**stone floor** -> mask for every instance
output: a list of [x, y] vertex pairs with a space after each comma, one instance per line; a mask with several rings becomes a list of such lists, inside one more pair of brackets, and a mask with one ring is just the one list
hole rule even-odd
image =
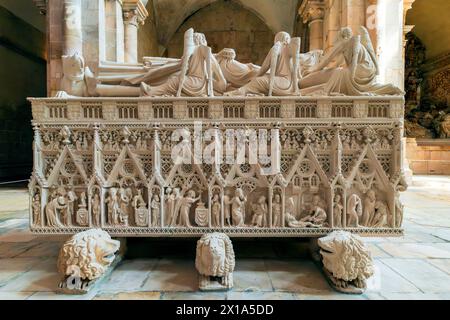
[[369, 291], [359, 296], [340, 294], [332, 290], [314, 264], [304, 255], [306, 243], [298, 240], [283, 241], [259, 239], [253, 240], [234, 240], [237, 261], [234, 275], [235, 285], [233, 291], [216, 293], [202, 293], [197, 291], [197, 277], [194, 266], [195, 243], [192, 239], [188, 241], [132, 239], [128, 257], [89, 294], [81, 296], [58, 295], [54, 291], [60, 279], [56, 271], [56, 257], [63, 237], [36, 237], [28, 232], [28, 201], [25, 187], [0, 187], [0, 299], [297, 299], [450, 299], [450, 177], [415, 176], [413, 184], [402, 196], [406, 210], [404, 222], [405, 236], [397, 238], [366, 238], [375, 258], [376, 274], [369, 282]]

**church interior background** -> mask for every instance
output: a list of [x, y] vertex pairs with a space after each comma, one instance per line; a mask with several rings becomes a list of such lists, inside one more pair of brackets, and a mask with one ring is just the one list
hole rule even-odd
[[[450, 41], [450, 21], [446, 15], [450, 10], [450, 2], [446, 0], [155, 0], [120, 1], [109, 0], [105, 3], [111, 16], [106, 15], [104, 60], [134, 63], [146, 56], [176, 58], [183, 55], [183, 36], [189, 28], [204, 33], [213, 52], [226, 48], [236, 48], [236, 60], [260, 65], [273, 44], [274, 36], [280, 31], [286, 31], [294, 37], [301, 37], [301, 52], [316, 50], [331, 51], [340, 27], [377, 24], [376, 31], [368, 30], [382, 69], [380, 78], [405, 90], [405, 160], [412, 175], [409, 190], [402, 196], [406, 208], [403, 237], [395, 239], [381, 237], [368, 241], [377, 269], [381, 275], [377, 288], [357, 298], [366, 299], [450, 299]], [[0, 0], [0, 295], [0, 299], [55, 299], [59, 297], [54, 291], [59, 279], [54, 269], [56, 257], [63, 238], [38, 238], [28, 232], [28, 202], [26, 186], [33, 164], [33, 136], [31, 107], [26, 98], [53, 96], [59, 89], [62, 76], [63, 34], [54, 24], [62, 19], [62, 0]], [[237, 256], [234, 292], [205, 294], [197, 291], [192, 259], [195, 255], [193, 242], [166, 242], [160, 239], [148, 242], [131, 240], [130, 259], [124, 260], [96, 290], [78, 298], [99, 299], [167, 299], [194, 298], [239, 299], [244, 298], [267, 299], [337, 299], [350, 297], [333, 292], [310, 263], [303, 264], [293, 259], [304, 254], [308, 243], [259, 239], [234, 241]], [[137, 52], [129, 56], [113, 41], [121, 28], [114, 25], [118, 7], [129, 3], [142, 5], [137, 23]], [[384, 7], [392, 14], [377, 16], [377, 21], [370, 21], [370, 6]], [[310, 275], [309, 280], [298, 279], [298, 269]], [[180, 273], [179, 279], [172, 279], [169, 273]], [[393, 25], [390, 16], [399, 16]], [[129, 23], [125, 14], [120, 20]], [[163, 259], [162, 253], [173, 252]], [[151, 252], [146, 251], [146, 246], [152, 246]], [[89, 40], [83, 47], [90, 47]]]

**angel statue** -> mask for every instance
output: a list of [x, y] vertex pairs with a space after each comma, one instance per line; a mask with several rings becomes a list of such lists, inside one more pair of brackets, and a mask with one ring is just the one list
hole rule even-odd
[[151, 86], [143, 82], [141, 84], [141, 95], [148, 96], [214, 96], [214, 91], [221, 94], [225, 91], [227, 84], [219, 65], [212, 53], [211, 48], [207, 46], [206, 37], [200, 33], [194, 33], [194, 29], [190, 28], [184, 33], [184, 51], [182, 59], [181, 72], [177, 75], [169, 78], [165, 83], [158, 86]]
[[[340, 30], [337, 41], [332, 51], [328, 54], [316, 65], [311, 70], [309, 74], [300, 81], [301, 95], [348, 95], [352, 96], [371, 95], [403, 95], [404, 93], [398, 88], [391, 84], [382, 85], [376, 82], [376, 77], [379, 72], [379, 68], [374, 50], [367, 29], [361, 25], [359, 28], [359, 35], [353, 35], [351, 28], [345, 27]], [[345, 63], [344, 67], [326, 68], [333, 60], [343, 57]]]
[[298, 94], [299, 89], [298, 86], [300, 53], [299, 55], [300, 45], [300, 38], [291, 38], [287, 32], [278, 32], [275, 37], [273, 46], [266, 57], [256, 77], [246, 84], [238, 89], [225, 93], [225, 95], [234, 96], [257, 95], [280, 96], [293, 95]]

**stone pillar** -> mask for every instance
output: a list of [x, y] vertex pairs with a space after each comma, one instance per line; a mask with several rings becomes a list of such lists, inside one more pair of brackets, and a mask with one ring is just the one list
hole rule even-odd
[[323, 36], [324, 32], [323, 28], [324, 8], [324, 4], [323, 0], [309, 0], [303, 2], [299, 9], [298, 13], [303, 19], [303, 23], [308, 23], [309, 33], [309, 51], [319, 49], [323, 49], [324, 45]]
[[366, 9], [366, 0], [342, 0], [341, 9], [341, 27], [345, 27], [347, 26], [351, 27], [353, 32], [357, 34], [359, 26], [365, 26], [366, 24], [365, 18], [366, 14], [365, 15]]
[[[410, 10], [415, 0], [403, 0], [403, 46], [403, 59], [405, 59], [404, 53], [405, 54], [406, 38], [406, 34], [411, 31], [414, 27], [414, 25], [406, 25], [406, 17], [408, 10]], [[404, 62], [406, 61], [404, 60], [403, 60]]]
[[402, 89], [404, 88], [404, 70], [403, 47], [403, 0], [377, 0], [377, 15], [376, 19], [377, 39], [377, 51], [380, 72], [379, 81], [382, 83], [391, 83]]
[[81, 0], [64, 0], [64, 13], [63, 34], [64, 40], [63, 53], [66, 55], [70, 55], [75, 53], [79, 53], [82, 57], [83, 53], [82, 24], [81, 5]]
[[108, 61], [120, 62], [124, 62], [124, 27], [122, 9], [123, 3], [119, 0], [106, 0], [105, 3], [104, 12], [105, 18], [104, 22], [105, 42], [105, 55], [104, 59]]
[[143, 24], [148, 15], [148, 13], [143, 3], [139, 0], [124, 0], [123, 5], [124, 34], [124, 55], [126, 63], [138, 63], [138, 28], [140, 24]]
[[333, 47], [336, 40], [341, 27], [341, 17], [340, 13], [341, 7], [341, 1], [327, 0], [325, 9], [326, 23], [324, 26], [325, 30], [324, 31], [324, 50], [328, 51]]

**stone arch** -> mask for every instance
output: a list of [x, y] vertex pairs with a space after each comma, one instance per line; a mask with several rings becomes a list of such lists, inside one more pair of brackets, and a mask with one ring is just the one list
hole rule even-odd
[[208, 43], [212, 47], [214, 54], [225, 48], [235, 48], [238, 60], [245, 63], [252, 62], [257, 64], [261, 64], [265, 56], [272, 45], [275, 32], [265, 22], [263, 18], [256, 12], [235, 1], [217, 1], [206, 5], [195, 11], [182, 22], [167, 44], [167, 49], [166, 53], [168, 57], [181, 57], [183, 50], [183, 35], [186, 30], [191, 27], [196, 31], [205, 33]]

